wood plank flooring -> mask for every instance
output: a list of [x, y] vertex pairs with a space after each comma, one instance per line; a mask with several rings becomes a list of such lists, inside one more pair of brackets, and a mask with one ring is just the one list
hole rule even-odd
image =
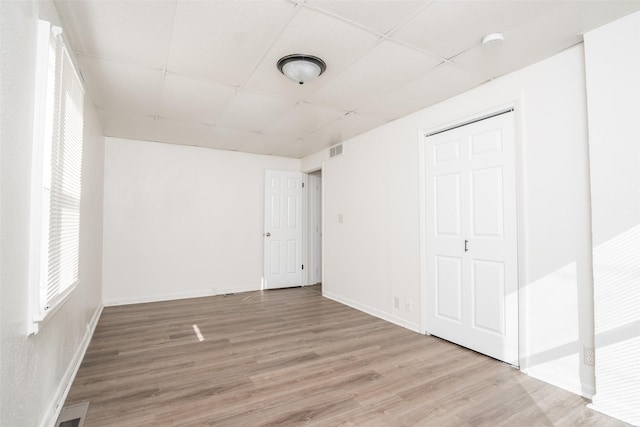
[[115, 426], [258, 426], [281, 425], [342, 426], [627, 426], [622, 422], [587, 409], [582, 398], [529, 377], [507, 365], [434, 337], [420, 335], [327, 299], [310, 287], [248, 293], [105, 308], [92, 341], [67, 399], [66, 405], [90, 400], [86, 427]]

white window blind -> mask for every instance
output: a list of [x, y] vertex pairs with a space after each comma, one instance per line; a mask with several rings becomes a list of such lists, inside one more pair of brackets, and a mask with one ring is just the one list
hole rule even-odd
[[83, 146], [83, 116], [84, 90], [64, 42], [61, 30], [41, 20], [36, 89], [36, 116], [34, 120], [34, 191], [32, 215], [32, 255], [32, 271], [35, 300], [31, 303], [34, 310], [33, 320], [37, 324], [42, 321], [57, 308], [78, 282], [82, 152]]

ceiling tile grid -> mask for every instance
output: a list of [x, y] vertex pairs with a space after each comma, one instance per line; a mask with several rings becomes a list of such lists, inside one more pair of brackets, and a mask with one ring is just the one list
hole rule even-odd
[[[371, 49], [380, 37], [364, 30], [337, 19], [309, 9], [301, 8], [291, 21], [270, 50], [255, 72], [247, 82], [245, 88], [278, 96], [298, 101], [307, 99], [309, 95], [344, 71], [351, 63]], [[302, 86], [294, 84], [277, 71], [276, 67], [278, 59], [293, 53], [300, 53], [309, 54], [322, 58], [327, 64], [327, 69], [321, 78]]]
[[214, 123], [220, 126], [256, 132], [262, 131], [271, 125], [283, 116], [295, 106], [296, 102], [265, 94], [256, 93], [245, 90], [240, 92], [235, 96], [222, 115], [217, 118]]
[[[640, 9], [640, 0], [545, 1], [529, 0], [231, 0], [201, 1], [161, 0], [54, 0], [78, 63], [88, 93], [98, 109], [98, 117], [107, 136], [154, 141], [300, 158], [390, 121], [461, 93], [486, 81], [543, 59], [582, 41], [582, 33]], [[314, 81], [297, 86], [280, 73], [275, 65], [280, 57], [300, 52], [321, 57], [327, 64], [327, 71]], [[482, 37], [491, 32], [502, 32], [506, 40], [499, 46], [482, 46]]]
[[270, 126], [265, 129], [263, 133], [279, 135], [296, 138], [302, 138], [345, 115], [347, 111], [343, 111], [307, 103], [299, 103], [285, 115]]
[[310, 98], [311, 102], [342, 109], [348, 111], [352, 111], [377, 98], [417, 78], [440, 63], [441, 61], [404, 46], [385, 40], [353, 64], [348, 69], [335, 79], [327, 84], [313, 96]]
[[120, 62], [89, 56], [79, 56], [78, 63], [88, 91], [97, 107], [121, 112], [151, 115], [156, 113], [162, 90], [164, 79], [164, 72], [155, 69], [142, 67], [124, 62]]
[[64, 19], [66, 31], [70, 32], [76, 49], [80, 53], [120, 61], [125, 61], [155, 69], [164, 69], [172, 33], [176, 5], [176, 1], [61, 1], [55, 2], [61, 15]]
[[212, 124], [215, 119], [226, 110], [236, 96], [236, 88], [231, 86], [216, 84], [209, 81], [187, 78], [172, 74], [167, 74], [164, 79], [161, 100], [157, 110], [157, 115], [165, 118], [188, 121], [205, 124]]
[[473, 88], [484, 82], [485, 79], [475, 74], [466, 71], [450, 63], [442, 63], [421, 77], [402, 87], [356, 110], [357, 113], [370, 117], [375, 117], [389, 121], [401, 117], [419, 110], [425, 105], [432, 105]]

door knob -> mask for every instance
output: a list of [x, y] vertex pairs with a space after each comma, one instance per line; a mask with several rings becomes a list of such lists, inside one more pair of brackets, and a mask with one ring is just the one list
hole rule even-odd
[[266, 237], [270, 237], [271, 235], [270, 231], [269, 233], [268, 231], [265, 235]]

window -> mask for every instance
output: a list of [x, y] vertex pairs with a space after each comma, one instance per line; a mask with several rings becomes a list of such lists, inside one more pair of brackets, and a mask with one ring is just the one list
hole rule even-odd
[[30, 271], [31, 291], [32, 333], [36, 333], [41, 323], [61, 306], [78, 282], [82, 151], [83, 145], [83, 114], [84, 90], [67, 49], [60, 29], [45, 21], [39, 21], [35, 93], [31, 227], [31, 262]]

